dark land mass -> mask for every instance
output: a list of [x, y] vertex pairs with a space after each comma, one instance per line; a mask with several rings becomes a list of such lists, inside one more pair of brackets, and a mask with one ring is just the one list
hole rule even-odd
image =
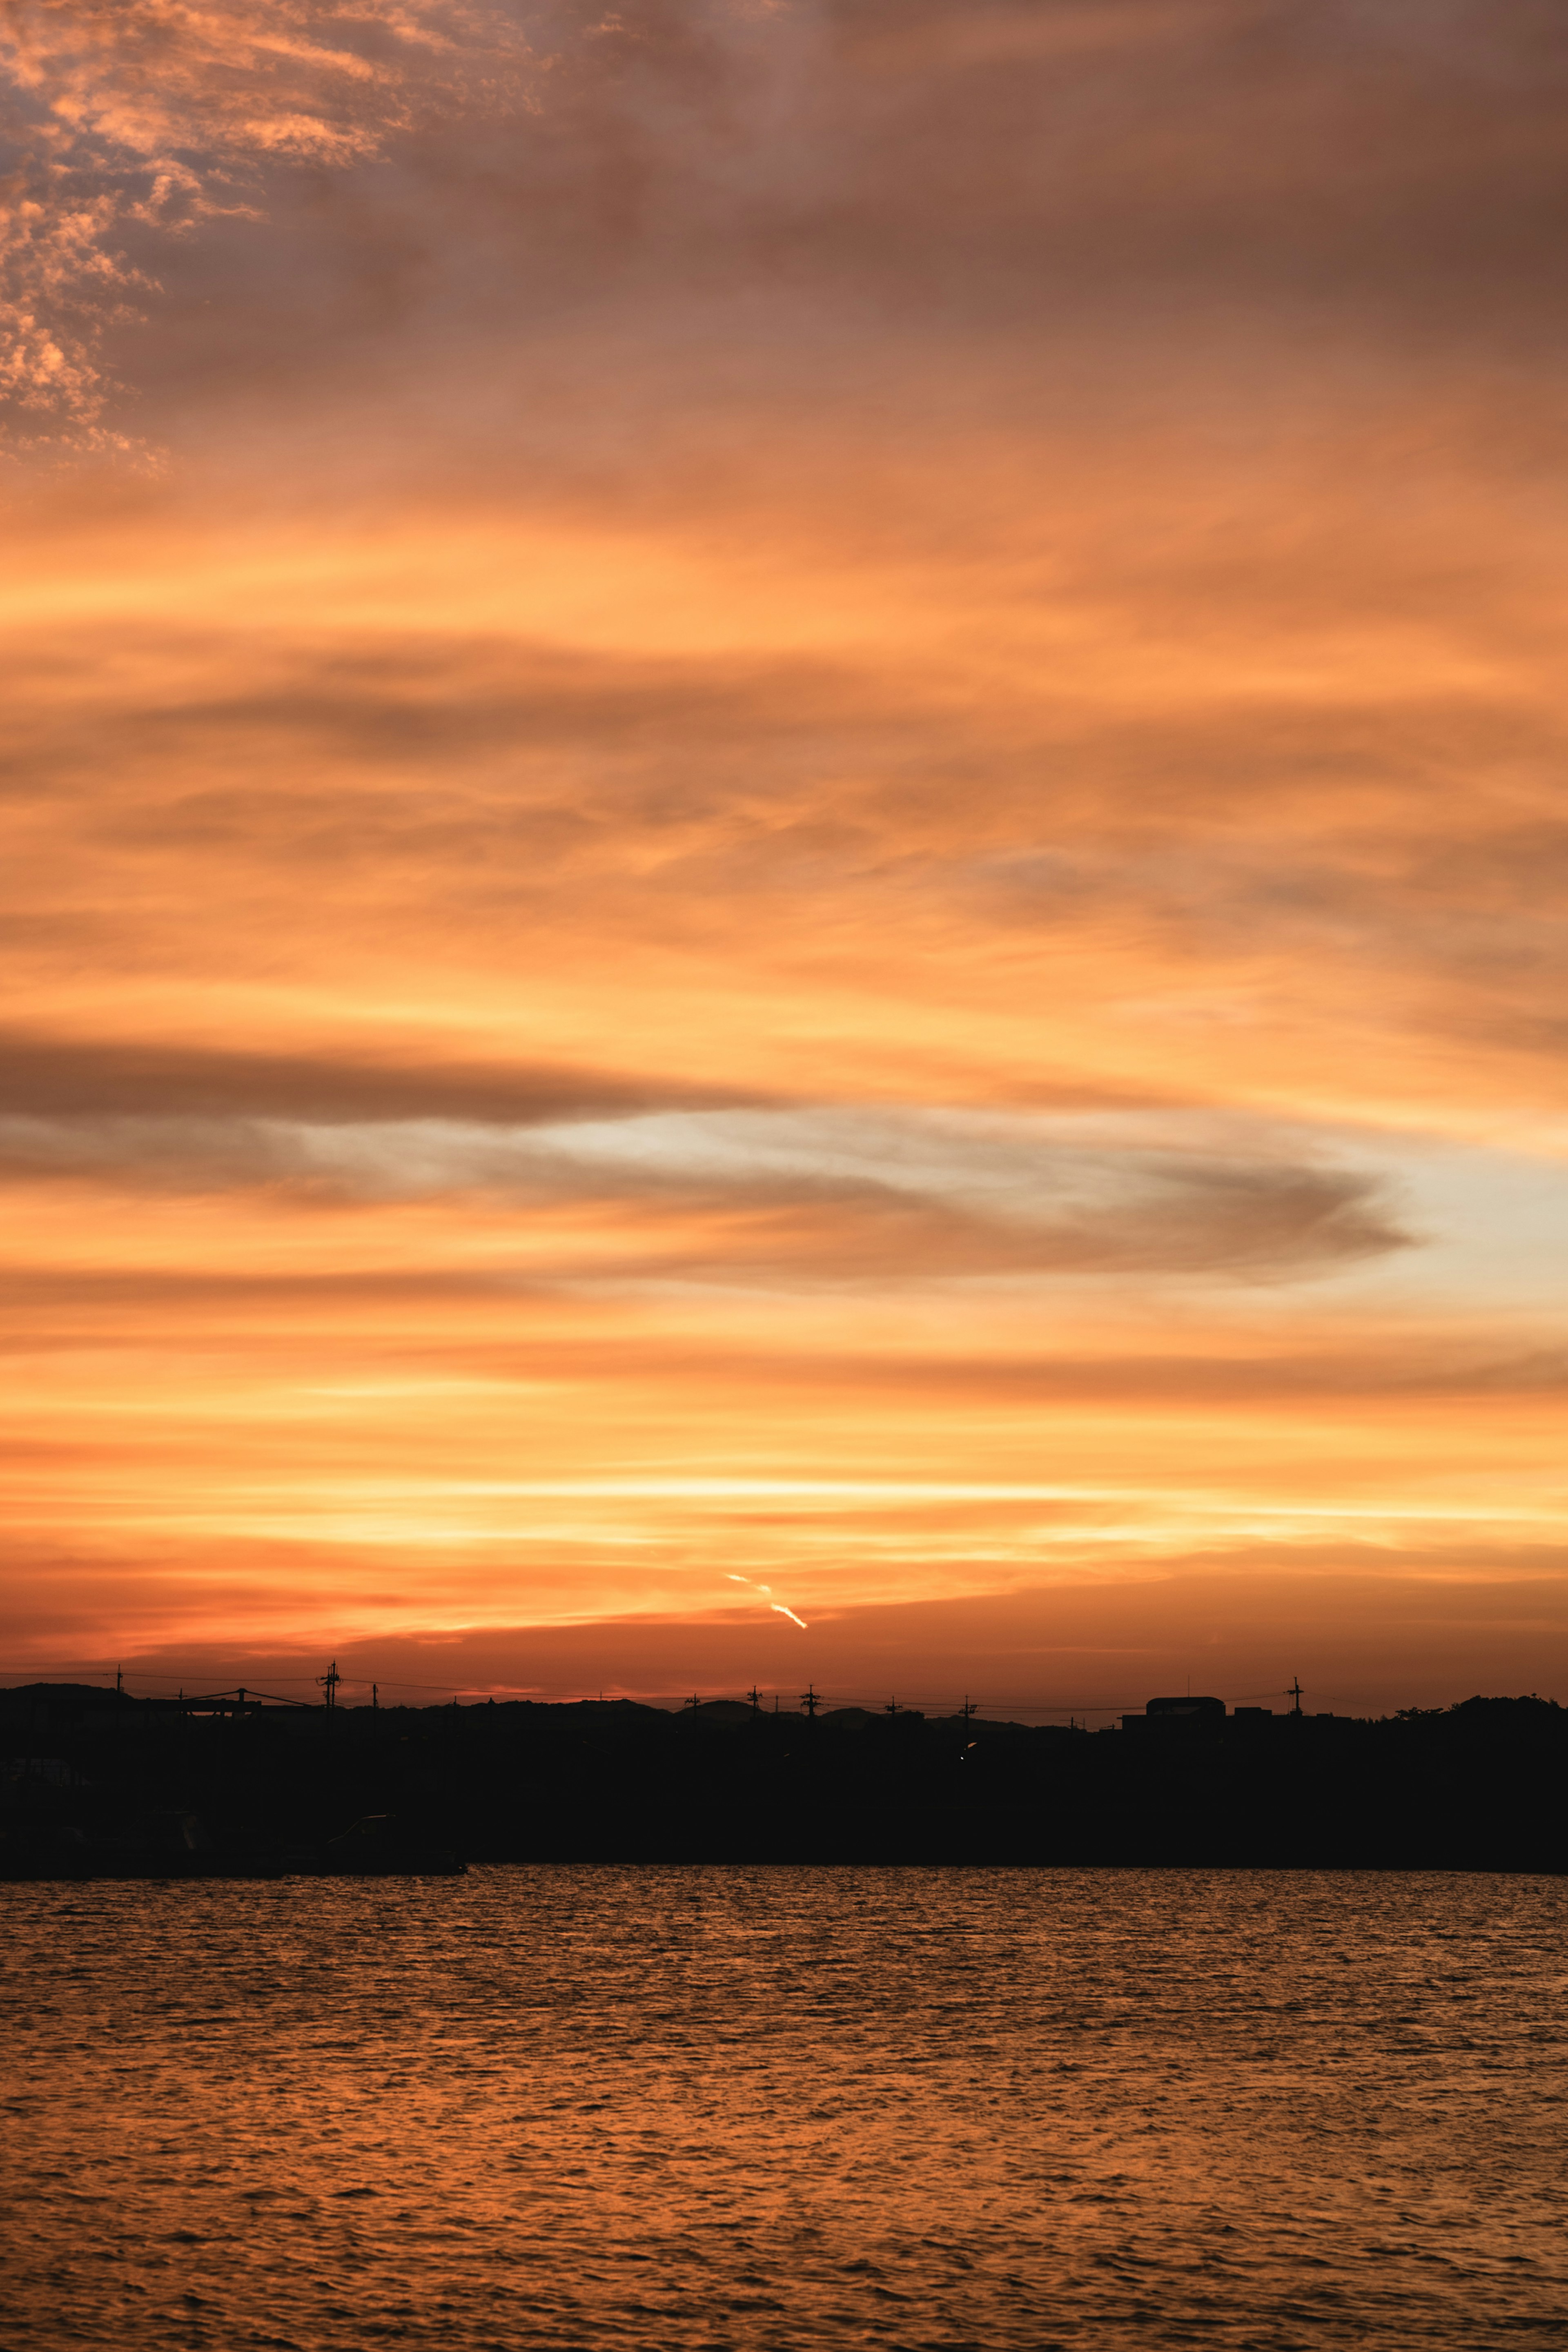
[[1568, 1868], [1568, 1709], [1535, 1697], [1488, 1698], [1376, 1720], [1225, 1712], [1218, 1701], [1164, 1702], [1106, 1732], [842, 1709], [809, 1720], [720, 1701], [677, 1714], [628, 1702], [371, 1708], [275, 1706], [238, 1698], [174, 1705], [82, 1685], [37, 1685], [0, 1694], [0, 1878], [440, 1872], [484, 1862], [802, 1863], [1417, 1867], [1559, 1872]]

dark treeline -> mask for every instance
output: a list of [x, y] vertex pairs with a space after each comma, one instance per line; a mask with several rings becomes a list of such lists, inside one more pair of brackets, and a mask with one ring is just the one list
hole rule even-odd
[[0, 1876], [160, 1875], [454, 1868], [462, 1862], [939, 1863], [1384, 1866], [1561, 1870], [1568, 1866], [1568, 1710], [1537, 1698], [1482, 1698], [1381, 1720], [1209, 1715], [1152, 1719], [1104, 1733], [841, 1709], [810, 1721], [721, 1702], [677, 1714], [625, 1702], [382, 1708], [256, 1707], [203, 1714], [80, 1685], [36, 1685], [0, 1695]]

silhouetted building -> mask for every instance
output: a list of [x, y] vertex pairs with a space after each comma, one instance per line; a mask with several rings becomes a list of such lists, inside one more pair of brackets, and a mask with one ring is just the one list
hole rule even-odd
[[1121, 1721], [1123, 1729], [1142, 1730], [1151, 1726], [1173, 1724], [1190, 1727], [1223, 1725], [1226, 1719], [1226, 1708], [1223, 1699], [1208, 1696], [1160, 1696], [1148, 1701], [1142, 1716], [1123, 1716]]

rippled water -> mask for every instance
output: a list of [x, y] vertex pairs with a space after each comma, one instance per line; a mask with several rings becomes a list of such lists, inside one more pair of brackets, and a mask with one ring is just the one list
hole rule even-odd
[[363, 2347], [388, 2338], [428, 2346], [1394, 2346], [1561, 2343], [1568, 2320], [1564, 1881], [1373, 1874], [495, 1868], [448, 1881], [171, 1882], [3, 1887], [6, 2240], [0, 2340], [10, 2345]]

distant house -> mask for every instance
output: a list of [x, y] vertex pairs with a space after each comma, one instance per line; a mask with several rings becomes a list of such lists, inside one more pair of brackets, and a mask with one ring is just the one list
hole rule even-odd
[[1176, 1724], [1189, 1726], [1223, 1725], [1226, 1719], [1226, 1708], [1224, 1700], [1215, 1696], [1189, 1695], [1179, 1696], [1160, 1696], [1148, 1702], [1142, 1715], [1128, 1715], [1121, 1717], [1122, 1729], [1142, 1731], [1156, 1724]]

